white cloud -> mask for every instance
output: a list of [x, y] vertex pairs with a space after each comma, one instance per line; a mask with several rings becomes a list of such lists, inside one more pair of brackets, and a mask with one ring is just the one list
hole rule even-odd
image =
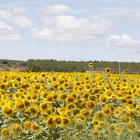
[[135, 18], [139, 20], [140, 20], [140, 12], [136, 12], [134, 13], [126, 14], [127, 17], [131, 18]]
[[0, 21], [0, 41], [22, 41], [23, 40], [21, 36], [22, 35], [17, 34], [15, 30], [11, 27], [5, 24], [4, 22]]
[[98, 17], [94, 18], [94, 22], [89, 22], [91, 21], [80, 18], [76, 18], [72, 16], [67, 16], [61, 15], [63, 16], [56, 16], [51, 18], [43, 17], [42, 16], [42, 21], [44, 25], [42, 29], [35, 28], [35, 29], [30, 30], [30, 32], [33, 36], [35, 38], [44, 40], [49, 41], [52, 43], [57, 44], [77, 45], [92, 45], [96, 44], [101, 43], [101, 37], [104, 35], [108, 34], [108, 33], [112, 26], [112, 24], [110, 21], [103, 19], [99, 19]]
[[17, 14], [22, 13], [30, 13], [29, 9], [26, 7], [14, 7], [13, 9], [13, 13], [19, 13]]
[[111, 36], [106, 39], [106, 43], [105, 44], [106, 48], [113, 48], [123, 51], [135, 53], [135, 52], [140, 51], [140, 41], [135, 40], [130, 37], [129, 35], [125, 34], [121, 35], [123, 36], [113, 35], [109, 35]]
[[72, 9], [62, 4], [56, 4], [54, 5], [50, 5], [43, 7], [37, 7], [36, 10], [40, 12], [43, 12], [47, 14], [64, 14], [68, 12], [72, 11]]
[[[35, 27], [34, 23], [29, 19], [21, 15], [12, 13], [5, 11], [0, 11], [0, 19], [14, 22], [15, 24], [23, 28], [28, 28]], [[17, 10], [16, 11], [17, 13]]]

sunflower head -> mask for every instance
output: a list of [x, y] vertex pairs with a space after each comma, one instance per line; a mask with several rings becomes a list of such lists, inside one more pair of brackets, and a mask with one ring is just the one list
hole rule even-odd
[[11, 126], [11, 129], [14, 134], [18, 135], [23, 133], [23, 129], [19, 124], [15, 123]]
[[93, 63], [89, 63], [89, 65], [88, 63], [89, 67], [93, 67]]
[[9, 128], [3, 128], [1, 131], [1, 136], [5, 138], [9, 138], [11, 135]]
[[108, 75], [110, 72], [110, 68], [106, 68], [105, 71]]
[[128, 71], [128, 69], [126, 69], [125, 68], [124, 73], [127, 73]]

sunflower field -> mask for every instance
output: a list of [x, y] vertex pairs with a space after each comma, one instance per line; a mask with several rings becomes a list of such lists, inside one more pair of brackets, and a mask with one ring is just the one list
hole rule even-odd
[[[58, 72], [10, 72], [0, 71], [0, 76], [0, 140], [38, 140], [108, 140], [140, 140], [140, 76], [138, 75], [126, 74], [128, 70], [126, 70], [120, 74], [110, 74], [110, 69], [107, 67], [104, 73], [84, 73], [76, 72], [72, 73]], [[88, 65], [92, 68], [92, 63]]]

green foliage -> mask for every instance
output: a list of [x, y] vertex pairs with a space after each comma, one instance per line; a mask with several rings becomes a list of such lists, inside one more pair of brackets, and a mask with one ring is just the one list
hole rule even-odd
[[2, 61], [2, 64], [7, 64], [8, 62], [9, 61], [6, 60]]

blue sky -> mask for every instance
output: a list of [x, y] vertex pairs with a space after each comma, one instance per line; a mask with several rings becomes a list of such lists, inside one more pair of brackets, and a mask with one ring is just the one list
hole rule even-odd
[[140, 62], [140, 9], [139, 11], [140, 4], [140, 0], [73, 0], [69, 1], [63, 0], [26, 0], [22, 1], [18, 0], [7, 0], [0, 4], [0, 59], [24, 60], [33, 59], [51, 59], [71, 61], [86, 61], [95, 60], [127, 62]]

